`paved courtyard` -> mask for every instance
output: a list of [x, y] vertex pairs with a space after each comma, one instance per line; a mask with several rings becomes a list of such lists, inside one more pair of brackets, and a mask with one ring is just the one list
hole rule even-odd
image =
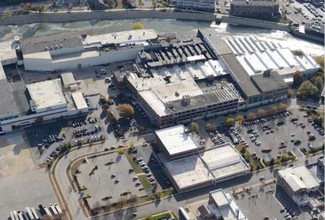
[[[77, 174], [78, 181], [81, 187], [86, 186], [85, 194], [89, 193], [91, 196], [88, 200], [90, 207], [94, 207], [102, 205], [110, 204], [116, 202], [121, 201], [122, 198], [127, 198], [120, 195], [124, 193], [129, 192], [131, 193], [126, 194], [128, 198], [132, 195], [137, 195], [138, 197], [145, 196], [146, 194], [145, 190], [139, 190], [143, 187], [140, 182], [136, 177], [136, 175], [134, 172], [130, 172], [129, 169], [132, 169], [126, 157], [117, 153], [113, 153], [93, 158], [87, 158], [88, 163], [84, 163], [78, 168], [81, 173]], [[98, 169], [94, 171], [91, 176], [90, 174], [96, 165]], [[109, 199], [103, 200], [104, 197], [109, 197]], [[111, 163], [110, 165], [106, 163]]]

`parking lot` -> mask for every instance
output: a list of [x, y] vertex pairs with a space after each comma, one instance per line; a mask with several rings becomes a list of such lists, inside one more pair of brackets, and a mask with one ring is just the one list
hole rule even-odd
[[61, 144], [65, 143], [69, 143], [73, 146], [79, 146], [102, 140], [105, 138], [104, 133], [102, 130], [101, 123], [96, 118], [87, 116], [80, 116], [72, 118], [59, 120], [58, 121], [28, 128], [25, 129], [26, 136], [31, 147], [32, 152], [35, 160], [40, 163], [52, 161], [57, 155], [56, 153], [52, 154]]
[[272, 184], [264, 186], [260, 184], [251, 188], [248, 190], [241, 193], [237, 195], [238, 199], [235, 201], [247, 219], [264, 219], [265, 217], [269, 217], [269, 219], [284, 219], [286, 214], [283, 210], [284, 208], [279, 201], [275, 198], [275, 190], [276, 186], [273, 182]]
[[311, 3], [302, 3], [295, 1], [290, 3], [289, 1], [284, 1], [282, 5], [282, 9], [286, 11], [286, 15], [289, 19], [298, 24], [312, 23], [316, 26], [324, 24], [323, 18], [324, 14], [324, 8], [318, 7], [319, 8], [314, 7]]
[[[86, 163], [83, 163], [79, 168], [79, 172], [77, 175], [78, 182], [81, 188], [84, 186], [88, 188], [84, 191], [84, 195], [88, 194], [91, 196], [88, 200], [90, 207], [92, 208], [109, 204], [121, 201], [123, 199], [129, 198], [134, 195], [141, 197], [146, 195], [146, 190], [141, 190], [142, 186], [141, 183], [129, 163], [125, 156], [117, 153], [112, 153], [106, 155], [93, 158], [88, 158]], [[98, 168], [94, 170], [95, 166]]]
[[[274, 120], [272, 116], [265, 119], [268, 121], [256, 122], [252, 125], [248, 125], [240, 128], [243, 138], [248, 144], [248, 149], [252, 154], [255, 153], [268, 162], [271, 158], [275, 158], [289, 152], [290, 151], [298, 157], [302, 157], [304, 156], [300, 149], [301, 148], [305, 148], [320, 147], [323, 143], [323, 136], [319, 129], [315, 126], [313, 122], [307, 118], [305, 112], [295, 112], [293, 115], [285, 114], [276, 115]], [[312, 138], [313, 135], [315, 139]]]

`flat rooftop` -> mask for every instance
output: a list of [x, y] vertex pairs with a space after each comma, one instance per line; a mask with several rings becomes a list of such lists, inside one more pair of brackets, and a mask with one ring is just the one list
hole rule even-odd
[[62, 73], [61, 76], [62, 81], [64, 85], [72, 85], [76, 83], [76, 81], [74, 77], [72, 72], [68, 72], [66, 73]]
[[62, 106], [67, 105], [67, 101], [64, 95], [62, 90], [61, 79], [52, 79], [54, 80], [50, 80], [29, 84], [26, 86], [29, 92], [31, 99], [34, 100], [36, 106], [36, 110], [46, 110], [51, 108], [55, 108], [57, 106]]
[[209, 148], [208, 150], [201, 150], [198, 154], [170, 161], [163, 156], [161, 157], [164, 164], [169, 174], [174, 181], [177, 185], [180, 190], [188, 189], [194, 187], [205, 184], [209, 184], [213, 180], [217, 181], [240, 173], [249, 172], [249, 165], [245, 161], [238, 152], [231, 144], [227, 143], [221, 146]]
[[260, 74], [251, 76], [251, 77], [253, 81], [257, 87], [262, 93], [266, 93], [271, 91], [284, 89], [288, 88], [288, 86], [280, 75], [275, 71], [273, 72], [272, 72], [268, 75], [264, 74]]
[[234, 54], [224, 54], [226, 55], [221, 55], [221, 58], [227, 66], [231, 72], [230, 73], [232, 77], [238, 84], [241, 89], [245, 95], [249, 97], [259, 95], [260, 93], [256, 87], [254, 85], [250, 79], [250, 77], [246, 70], [243, 67], [239, 62]]
[[194, 142], [193, 137], [192, 139], [193, 134], [185, 132], [186, 127], [185, 129], [184, 125], [179, 125], [172, 127], [163, 129], [156, 131], [155, 132], [160, 141], [164, 146], [164, 147], [170, 156], [176, 155], [199, 149], [199, 146]]
[[310, 189], [319, 186], [319, 182], [315, 176], [313, 175], [311, 171], [306, 168], [306, 166], [302, 165], [297, 167], [292, 167], [282, 170], [278, 172], [280, 176], [284, 179], [293, 191], [295, 192], [301, 189]]
[[81, 92], [73, 92], [75, 93], [71, 93], [72, 98], [76, 108], [76, 109], [80, 110], [89, 108], [88, 107], [88, 106]]
[[66, 33], [55, 34], [46, 36], [38, 37], [34, 37], [23, 39], [20, 44], [20, 45], [23, 55], [28, 54], [40, 52], [47, 50], [45, 49], [50, 50], [50, 49], [52, 45], [53, 51], [56, 46], [59, 49], [72, 48], [81, 47], [83, 46], [81, 40], [80, 36], [76, 33], [72, 32], [64, 32]]
[[95, 35], [91, 36], [91, 35], [87, 36], [82, 42], [86, 47], [86, 45], [99, 44], [103, 45], [110, 44], [125, 44], [141, 42], [145, 42], [149, 40], [156, 39], [158, 36], [155, 30], [149, 29], [144, 29], [142, 30], [132, 30], [128, 31], [116, 32], [112, 33]]
[[8, 79], [1, 79], [0, 82], [0, 101], [1, 105], [0, 110], [0, 117], [11, 114], [18, 114], [18, 111], [14, 97], [11, 91], [10, 86], [7, 80]]
[[204, 39], [206, 42], [208, 44], [216, 51], [218, 55], [231, 54], [233, 53], [231, 49], [226, 43], [222, 38], [221, 40], [219, 33], [213, 30], [205, 29], [199, 29], [199, 32], [203, 35]]
[[235, 0], [230, 3], [233, 5], [251, 5], [268, 6], [272, 6], [280, 4], [276, 1], [270, 0], [251, 0], [247, 1], [243, 0]]
[[2, 41], [4, 42], [0, 42], [0, 63], [5, 64], [7, 64], [7, 61], [10, 60], [17, 60], [16, 52], [14, 48], [14, 45], [12, 41]]

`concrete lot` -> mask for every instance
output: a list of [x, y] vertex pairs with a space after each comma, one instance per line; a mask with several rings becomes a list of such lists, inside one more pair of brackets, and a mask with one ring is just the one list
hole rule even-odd
[[[144, 190], [140, 191], [139, 189], [142, 188], [141, 184], [139, 180], [133, 179], [133, 177], [137, 175], [133, 172], [128, 171], [132, 168], [124, 155], [120, 155], [116, 153], [112, 153], [94, 158], [89, 158], [87, 163], [81, 165], [79, 169], [81, 173], [77, 175], [78, 181], [81, 187], [84, 185], [88, 188], [84, 193], [90, 193], [91, 197], [88, 200], [90, 207], [95, 207], [99, 205], [104, 205], [110, 203], [118, 202], [122, 198], [121, 194], [125, 192], [132, 192], [128, 196], [132, 195], [136, 195], [139, 197], [147, 195]], [[89, 175], [92, 170], [97, 164], [99, 170], [95, 170], [93, 175]], [[106, 201], [102, 201], [103, 197], [111, 196], [112, 198]], [[114, 162], [114, 164], [108, 165], [104, 165], [109, 162]], [[116, 175], [113, 178], [112, 174]], [[120, 181], [116, 182], [117, 178]], [[140, 183], [140, 184], [136, 185], [136, 183]]]
[[43, 206], [47, 206], [53, 203], [57, 203], [57, 200], [53, 191], [46, 169], [38, 169], [15, 175], [6, 177], [0, 179], [0, 207], [1, 219], [7, 219], [9, 216], [9, 212], [13, 210], [25, 210], [25, 207], [31, 207], [38, 208], [38, 204], [42, 204]]
[[[0, 137], [0, 178], [13, 175], [20, 173], [26, 172], [38, 168], [32, 157], [28, 145], [24, 139], [24, 135], [23, 132], [13, 132]], [[1, 178], [0, 181], [1, 183]]]
[[244, 192], [238, 195], [238, 199], [236, 200], [237, 204], [244, 214], [248, 219], [264, 219], [264, 217], [268, 216], [272, 219], [284, 219], [285, 213], [281, 213], [280, 210], [284, 208], [280, 203], [275, 197], [274, 194], [275, 188], [275, 184], [271, 184], [263, 187], [259, 184], [257, 186], [253, 187], [249, 193]]

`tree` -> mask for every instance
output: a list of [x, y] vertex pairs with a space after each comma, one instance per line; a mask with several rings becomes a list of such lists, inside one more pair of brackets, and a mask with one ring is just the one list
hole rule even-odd
[[274, 105], [270, 105], [272, 106], [270, 107], [272, 112], [275, 113], [277, 112], [278, 108], [277, 106], [273, 104]]
[[275, 159], [274, 162], [275, 165], [280, 165], [281, 163], [282, 162], [278, 159]]
[[242, 124], [244, 120], [244, 119], [243, 115], [238, 115], [236, 116], [236, 120], [241, 126]]
[[303, 82], [304, 80], [303, 75], [300, 71], [296, 71], [295, 73], [294, 71], [293, 78], [293, 86], [296, 88], [300, 86]]
[[155, 8], [157, 7], [157, 1], [156, 0], [152, 0], [152, 7]]
[[292, 98], [293, 94], [293, 93], [292, 89], [288, 89], [288, 93], [287, 94], [288, 98]]
[[140, 7], [144, 5], [144, 4], [142, 0], [138, 0], [138, 4]]
[[244, 147], [242, 147], [240, 151], [240, 152], [243, 156], [246, 152], [246, 148]]
[[192, 122], [191, 125], [191, 132], [196, 133], [198, 133], [199, 129], [199, 127], [198, 123], [194, 122]]
[[304, 52], [301, 50], [293, 50], [292, 53], [297, 56], [304, 56]]
[[158, 190], [155, 194], [155, 195], [157, 198], [161, 198], [163, 194], [162, 190]]
[[205, 126], [205, 130], [207, 131], [211, 131], [213, 126], [211, 125], [213, 124], [207, 123]]
[[322, 91], [323, 87], [324, 87], [323, 76], [318, 76], [314, 77], [311, 79], [313, 84], [317, 87], [319, 91]]
[[162, 3], [162, 7], [166, 8], [167, 6], [168, 8], [168, 2], [167, 1], [163, 1]]
[[297, 97], [300, 98], [304, 99], [311, 98], [318, 99], [319, 97], [319, 92], [318, 88], [314, 85], [308, 80], [304, 82], [303, 82], [299, 88], [297, 92]]
[[134, 22], [132, 25], [132, 30], [135, 30], [144, 29], [144, 25], [142, 23], [138, 22]]
[[283, 111], [287, 109], [287, 105], [285, 103], [281, 102], [280, 102], [278, 106], [278, 109], [281, 111]]
[[106, 103], [102, 105], [103, 110], [106, 111], [111, 107]]
[[118, 107], [120, 116], [125, 117], [123, 118], [128, 118], [134, 115], [134, 108], [129, 104], [120, 104]]
[[250, 111], [247, 115], [247, 117], [249, 120], [253, 120], [256, 116], [255, 117], [255, 113], [251, 112]]
[[229, 126], [233, 125], [235, 121], [235, 119], [230, 117], [226, 118], [226, 119], [224, 123], [224, 125]]
[[259, 108], [258, 111], [259, 116], [265, 116], [267, 112], [265, 112], [267, 111], [262, 108]]
[[324, 56], [316, 56], [318, 57], [314, 57], [315, 61], [322, 67], [324, 68]]
[[38, 5], [37, 5], [33, 7], [32, 6], [32, 10], [37, 11], [40, 13], [44, 12], [45, 10], [45, 5], [41, 4], [40, 4]]

